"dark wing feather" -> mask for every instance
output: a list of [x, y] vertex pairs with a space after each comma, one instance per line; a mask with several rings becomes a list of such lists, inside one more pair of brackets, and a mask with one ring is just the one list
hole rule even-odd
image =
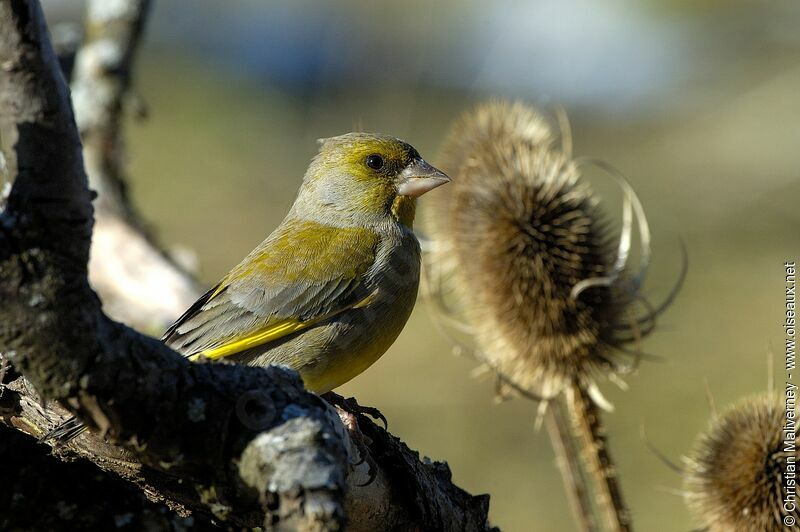
[[[220, 288], [220, 284], [217, 284], [202, 295], [166, 330], [162, 337], [162, 342], [169, 343], [174, 337], [178, 328], [190, 319], [197, 315], [203, 308], [213, 295], [217, 295], [216, 292]], [[223, 287], [219, 292], [222, 292], [227, 288]]]

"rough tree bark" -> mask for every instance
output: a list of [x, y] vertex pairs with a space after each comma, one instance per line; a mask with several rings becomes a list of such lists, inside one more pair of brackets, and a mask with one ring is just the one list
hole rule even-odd
[[[0, 5], [0, 131], [6, 132], [0, 146], [15, 176], [0, 217], [0, 354], [14, 366], [0, 368], [0, 420], [24, 433], [38, 437], [69, 411], [95, 430], [55, 453], [55, 458], [80, 458], [120, 490], [138, 485], [151, 500], [162, 501], [182, 515], [194, 514], [199, 525], [262, 526], [272, 529], [337, 530], [345, 525], [354, 530], [390, 529], [487, 530], [488, 496], [473, 497], [452, 484], [446, 465], [424, 462], [401, 442], [362, 417], [345, 427], [339, 414], [320, 398], [304, 391], [297, 374], [278, 368], [254, 368], [225, 364], [191, 364], [161, 343], [108, 318], [86, 279], [94, 215], [77, 131], [66, 84], [59, 70], [38, 2], [31, 0], [1, 0]], [[163, 507], [148, 507], [143, 499], [131, 507], [148, 514], [165, 516]], [[364, 486], [369, 460], [378, 465], [376, 481]], [[65, 475], [81, 473], [51, 465]], [[31, 451], [31, 446], [19, 442], [20, 450]], [[171, 527], [186, 526], [174, 519]], [[50, 506], [43, 500], [42, 513]]]

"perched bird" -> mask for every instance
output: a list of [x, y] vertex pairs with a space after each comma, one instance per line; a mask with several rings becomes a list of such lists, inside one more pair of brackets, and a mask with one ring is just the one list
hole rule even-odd
[[321, 141], [319, 153], [311, 162], [291, 210], [281, 224], [237, 266], [187, 310], [165, 333], [163, 340], [169, 346], [192, 359], [226, 360], [256, 366], [279, 364], [298, 371], [308, 389], [319, 394], [330, 391], [364, 371], [386, 351], [402, 330], [415, 304], [419, 280], [420, 246], [412, 231], [416, 197], [449, 181], [446, 175], [424, 161], [412, 146], [391, 136], [361, 133], [351, 133]]
[[[252, 252], [200, 298], [164, 333], [163, 342], [193, 360], [204, 358], [260, 366], [278, 364], [298, 371], [307, 389], [319, 394], [327, 393], [364, 371], [385, 353], [404, 327], [416, 300], [419, 281], [420, 246], [412, 230], [417, 197], [449, 181], [449, 177], [426, 162], [412, 146], [396, 138], [381, 134], [352, 133], [321, 140], [321, 149], [308, 168], [294, 204], [282, 223]], [[74, 417], [45, 435], [42, 439], [70, 440], [86, 428]]]

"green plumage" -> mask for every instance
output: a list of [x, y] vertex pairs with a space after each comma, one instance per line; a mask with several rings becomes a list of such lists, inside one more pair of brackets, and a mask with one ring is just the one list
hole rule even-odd
[[[425, 191], [446, 181], [447, 177], [423, 162], [414, 148], [396, 138], [379, 135], [351, 134], [324, 141], [317, 157], [312, 161], [293, 207], [279, 227], [182, 316], [165, 334], [164, 342], [189, 357], [203, 356], [256, 365], [281, 364], [299, 371], [309, 389], [320, 393], [331, 390], [363, 371], [385, 352], [401, 331], [413, 307], [418, 289], [420, 249], [412, 230], [415, 198], [398, 194], [405, 182], [432, 179]], [[378, 156], [383, 164], [377, 169], [367, 164], [367, 158]]]

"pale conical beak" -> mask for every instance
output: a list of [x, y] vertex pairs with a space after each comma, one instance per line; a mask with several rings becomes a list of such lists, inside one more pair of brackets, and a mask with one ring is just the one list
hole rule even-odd
[[422, 159], [415, 159], [398, 175], [397, 184], [397, 191], [399, 195], [412, 197], [416, 198], [429, 191], [450, 181], [448, 176]]

